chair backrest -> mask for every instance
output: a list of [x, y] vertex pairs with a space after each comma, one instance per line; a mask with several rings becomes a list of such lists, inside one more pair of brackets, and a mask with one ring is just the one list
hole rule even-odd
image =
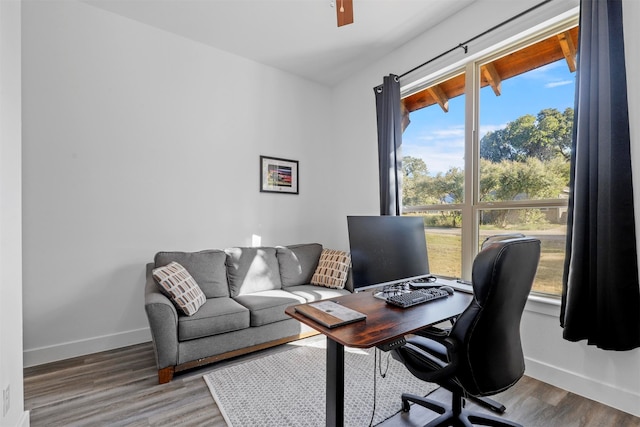
[[483, 249], [490, 244], [495, 242], [512, 239], [515, 238], [522, 238], [526, 237], [524, 234], [520, 233], [511, 233], [509, 234], [503, 234], [493, 235], [486, 237], [481, 246], [481, 250]]
[[535, 275], [540, 257], [540, 241], [534, 238], [522, 237], [513, 237], [485, 243], [473, 262], [472, 279], [474, 299], [467, 309], [458, 317], [449, 336], [458, 342], [459, 367], [456, 377], [465, 390], [474, 395], [491, 395], [507, 389], [521, 378], [524, 373], [524, 360], [520, 336], [520, 322]]

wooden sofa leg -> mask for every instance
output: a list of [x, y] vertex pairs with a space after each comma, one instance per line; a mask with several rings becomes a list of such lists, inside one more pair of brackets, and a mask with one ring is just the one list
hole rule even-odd
[[170, 382], [174, 376], [175, 368], [174, 366], [171, 366], [158, 370], [158, 378], [159, 384], [164, 384]]

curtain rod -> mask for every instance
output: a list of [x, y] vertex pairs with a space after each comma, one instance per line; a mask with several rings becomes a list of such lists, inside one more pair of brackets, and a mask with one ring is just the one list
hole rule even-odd
[[485, 35], [515, 20], [552, 1], [553, 0], [545, 0], [540, 3], [510, 18], [506, 20], [462, 43], [440, 54], [404, 73], [399, 76], [399, 79], [419, 69], [444, 56], [460, 48], [464, 50], [465, 54], [468, 52], [468, 44]]

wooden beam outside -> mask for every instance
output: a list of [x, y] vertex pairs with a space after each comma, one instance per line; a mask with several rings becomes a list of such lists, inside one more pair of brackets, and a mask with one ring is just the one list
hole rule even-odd
[[448, 112], [448, 101], [449, 99], [445, 93], [439, 85], [434, 85], [436, 86], [429, 87], [427, 90], [436, 101], [444, 112]]
[[568, 65], [570, 72], [575, 72], [577, 67], [576, 60], [576, 49], [573, 40], [569, 31], [567, 31], [557, 35], [558, 40], [564, 56]]
[[[565, 58], [557, 35], [552, 35], [546, 39], [497, 59], [491, 62], [494, 67], [500, 82], [529, 71]], [[428, 89], [423, 89], [403, 99], [404, 106], [411, 112], [434, 105], [437, 101]], [[465, 75], [462, 73], [445, 81], [441, 81], [438, 85], [446, 95], [448, 100], [464, 94], [465, 82]], [[564, 33], [576, 48], [578, 43], [578, 27], [573, 27]], [[481, 88], [490, 85], [489, 81], [485, 76], [485, 71], [481, 70], [482, 75]], [[500, 88], [500, 84], [495, 86]]]
[[354, 22], [353, 11], [353, 0], [336, 0], [337, 26], [340, 27]]
[[501, 82], [502, 80], [500, 75], [496, 69], [493, 63], [488, 63], [480, 67], [483, 75], [487, 81], [491, 86], [496, 96], [501, 96]]
[[402, 119], [401, 120], [402, 131], [404, 134], [404, 132], [409, 125], [410, 123], [410, 113], [406, 106], [404, 102], [401, 102], [401, 115]]
[[[434, 96], [427, 88], [405, 98], [402, 100], [407, 109], [411, 112], [436, 104], [437, 102]], [[465, 83], [465, 74], [462, 73], [438, 84], [438, 87], [444, 92], [447, 99], [449, 100], [461, 95], [464, 93]]]

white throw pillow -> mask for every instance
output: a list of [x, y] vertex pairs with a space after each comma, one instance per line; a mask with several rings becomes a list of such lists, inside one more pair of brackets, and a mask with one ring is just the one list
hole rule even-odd
[[196, 313], [201, 306], [206, 302], [206, 297], [194, 279], [182, 265], [176, 262], [171, 262], [165, 266], [156, 268], [152, 271], [153, 277], [168, 295], [177, 307], [184, 312], [187, 316], [191, 316]]

